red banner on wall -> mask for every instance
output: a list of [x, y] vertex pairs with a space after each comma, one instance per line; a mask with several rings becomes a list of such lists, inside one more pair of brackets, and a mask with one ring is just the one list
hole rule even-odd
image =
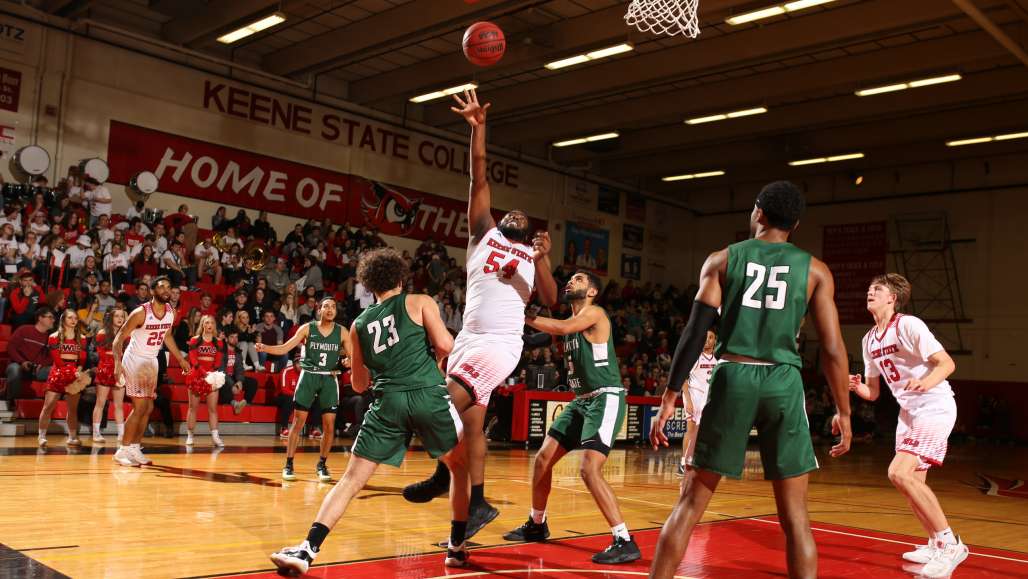
[[844, 324], [872, 324], [872, 319], [866, 308], [866, 298], [868, 287], [873, 277], [886, 272], [888, 243], [886, 222], [871, 222], [867, 223], [825, 226], [823, 238], [823, 259], [832, 271], [835, 281], [835, 299], [839, 313], [840, 322]]
[[[467, 202], [390, 185], [359, 177], [115, 121], [111, 121], [108, 149], [111, 183], [125, 184], [139, 171], [150, 170], [159, 177], [161, 191], [218, 203], [307, 219], [329, 218], [333, 223], [376, 226], [384, 234], [423, 240], [432, 238], [454, 247], [466, 246], [468, 238]], [[548, 224], [545, 220], [531, 219], [533, 229], [545, 230]], [[498, 220], [504, 212], [494, 209], [494, 215]]]

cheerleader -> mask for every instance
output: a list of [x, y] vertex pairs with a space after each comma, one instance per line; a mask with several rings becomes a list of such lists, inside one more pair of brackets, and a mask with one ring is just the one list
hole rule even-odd
[[65, 392], [76, 380], [86, 359], [86, 341], [76, 312], [69, 307], [61, 315], [57, 331], [50, 335], [48, 341], [53, 363], [47, 382], [44, 405], [38, 421], [39, 445], [46, 446], [46, 434], [54, 408], [61, 397], [66, 396], [68, 436], [66, 444], [70, 446], [79, 446], [77, 409], [82, 388], [71, 388], [75, 393]]
[[95, 372], [96, 400], [92, 416], [93, 442], [102, 444], [105, 440], [100, 427], [105, 407], [109, 394], [113, 392], [114, 412], [117, 428], [117, 439], [120, 444], [124, 433], [124, 409], [123, 405], [125, 392], [123, 385], [117, 383], [114, 378], [114, 361], [111, 346], [114, 337], [124, 324], [127, 318], [127, 312], [119, 306], [107, 311], [104, 317], [103, 327], [95, 336], [94, 343], [98, 356], [98, 364]]
[[192, 369], [186, 376], [189, 401], [187, 420], [187, 435], [186, 446], [194, 445], [194, 431], [197, 420], [198, 406], [201, 398], [205, 396], [208, 410], [208, 419], [213, 445], [223, 448], [224, 444], [218, 433], [218, 417], [217, 412], [218, 394], [206, 380], [208, 373], [218, 371], [222, 363], [223, 341], [216, 338], [216, 328], [214, 316], [204, 315], [200, 321], [197, 334], [188, 341], [189, 360]]

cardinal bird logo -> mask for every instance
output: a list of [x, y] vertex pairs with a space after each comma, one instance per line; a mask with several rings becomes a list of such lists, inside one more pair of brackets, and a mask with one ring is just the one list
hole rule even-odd
[[997, 496], [1028, 499], [1028, 487], [1023, 480], [1002, 478], [990, 475], [978, 474], [979, 482], [976, 486], [983, 494], [990, 496]]
[[369, 181], [370, 189], [363, 193], [361, 202], [362, 212], [367, 223], [381, 229], [383, 233], [397, 235], [405, 235], [413, 229], [415, 220], [418, 214], [422, 199], [413, 199], [376, 181]]

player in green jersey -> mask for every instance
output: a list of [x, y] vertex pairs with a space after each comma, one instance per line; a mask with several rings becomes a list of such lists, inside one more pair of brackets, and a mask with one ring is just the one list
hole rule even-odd
[[569, 375], [568, 382], [576, 396], [554, 421], [533, 463], [532, 476], [532, 506], [529, 518], [523, 525], [504, 535], [505, 539], [515, 541], [542, 541], [549, 537], [546, 512], [554, 465], [570, 451], [582, 449], [581, 476], [612, 530], [613, 540], [610, 546], [592, 557], [592, 561], [599, 564], [627, 563], [639, 559], [641, 554], [622, 517], [614, 491], [603, 477], [602, 470], [615, 438], [624, 421], [626, 408], [626, 393], [621, 384], [621, 377], [614, 346], [610, 321], [603, 308], [592, 303], [601, 290], [601, 281], [594, 275], [580, 270], [572, 276], [565, 288], [566, 296], [572, 306], [573, 316], [564, 320], [537, 317], [527, 319], [528, 325], [542, 332], [565, 337], [564, 346]]
[[749, 431], [756, 425], [765, 477], [772, 481], [780, 523], [786, 536], [789, 577], [813, 578], [817, 576], [817, 552], [807, 513], [808, 473], [817, 468], [807, 423], [796, 338], [809, 303], [820, 339], [822, 365], [837, 406], [832, 431], [842, 436], [830, 453], [834, 458], [848, 452], [851, 439], [847, 358], [834, 301], [834, 281], [828, 266], [788, 242], [806, 205], [802, 194], [792, 183], [781, 181], [766, 185], [758, 195], [750, 219], [752, 238], [711, 254], [702, 266], [699, 290], [687, 325], [675, 351], [667, 389], [650, 439], [655, 448], [669, 444], [663, 427], [673, 414], [678, 395], [704, 344], [706, 331], [717, 324], [718, 343], [714, 354], [721, 360], [710, 379], [708, 398], [680, 498], [662, 529], [649, 577], [670, 579], [683, 559], [694, 526], [701, 518], [722, 476], [741, 477]]
[[332, 479], [326, 463], [334, 438], [334, 426], [338, 401], [338, 382], [339, 366], [351, 350], [349, 333], [340, 325], [335, 322], [337, 309], [334, 297], [323, 297], [320, 302], [317, 319], [301, 326], [293, 337], [284, 344], [275, 346], [258, 343], [256, 347], [258, 352], [264, 352], [274, 355], [284, 355], [302, 343], [304, 344], [301, 362], [301, 374], [294, 396], [294, 417], [288, 438], [286, 463], [282, 472], [283, 479], [288, 481], [295, 480], [293, 460], [302, 428], [314, 403], [318, 403], [322, 412], [323, 434], [320, 447], [320, 459], [315, 469], [320, 482], [328, 482]]
[[364, 488], [380, 463], [399, 467], [405, 454], [408, 436], [415, 432], [431, 457], [441, 459], [452, 470], [451, 502], [454, 512], [446, 564], [450, 566], [464, 566], [468, 560], [464, 543], [468, 514], [467, 499], [470, 487], [461, 435], [462, 424], [439, 366], [453, 348], [453, 340], [441, 318], [437, 303], [429, 296], [403, 293], [403, 283], [407, 273], [407, 262], [394, 249], [380, 249], [362, 255], [357, 270], [357, 281], [376, 295], [376, 303], [362, 311], [348, 332], [352, 346], [352, 384], [355, 391], [362, 392], [372, 385], [375, 401], [367, 413], [352, 450], [353, 455], [342, 478], [326, 496], [305, 541], [299, 545], [282, 549], [270, 557], [280, 570], [305, 573], [331, 530], [340, 520], [353, 497]]

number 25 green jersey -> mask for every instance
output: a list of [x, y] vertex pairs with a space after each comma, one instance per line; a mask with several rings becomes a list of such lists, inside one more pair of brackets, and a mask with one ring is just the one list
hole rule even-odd
[[807, 292], [811, 255], [788, 242], [769, 243], [754, 238], [728, 246], [728, 260], [723, 289], [722, 308], [718, 329], [717, 358], [730, 353], [776, 363], [792, 365], [801, 368], [802, 362], [797, 349], [797, 337], [807, 309]]

